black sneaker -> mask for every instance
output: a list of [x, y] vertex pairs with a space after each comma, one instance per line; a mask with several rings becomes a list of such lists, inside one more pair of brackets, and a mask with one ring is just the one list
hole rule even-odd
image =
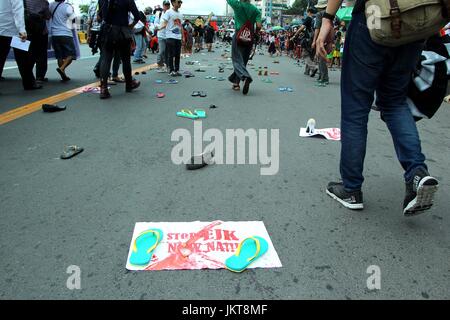
[[350, 192], [346, 192], [342, 182], [330, 182], [327, 188], [326, 193], [334, 199], [343, 205], [343, 206], [352, 210], [363, 210], [363, 196], [362, 191], [356, 191]]
[[411, 182], [406, 183], [406, 193], [404, 201], [403, 210], [404, 216], [412, 216], [420, 214], [432, 207], [433, 203], [434, 196], [438, 188], [439, 184], [438, 180], [435, 178], [430, 176], [428, 172], [423, 169], [419, 169], [414, 176]]

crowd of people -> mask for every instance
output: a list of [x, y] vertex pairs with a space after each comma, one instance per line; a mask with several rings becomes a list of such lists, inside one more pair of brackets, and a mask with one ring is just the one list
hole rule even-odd
[[[101, 56], [93, 70], [97, 78], [103, 78], [101, 71], [103, 58], [106, 57], [106, 66], [109, 59], [108, 50], [103, 50], [108, 37], [110, 41], [112, 36], [105, 32], [107, 24], [124, 27], [113, 35], [129, 40], [132, 64], [146, 64], [150, 52], [157, 55], [157, 62], [161, 72], [167, 71], [173, 76], [179, 76], [179, 54], [192, 54], [195, 45], [195, 52], [202, 51], [204, 45], [209, 52], [213, 52], [213, 43], [216, 39], [218, 27], [212, 14], [207, 17], [198, 16], [194, 22], [183, 18], [180, 9], [183, 1], [163, 1], [162, 6], [148, 7], [142, 11], [138, 10], [134, 0], [119, 0], [103, 1], [91, 1], [88, 12], [87, 41], [94, 55], [100, 51]], [[17, 36], [23, 41], [29, 40], [31, 42], [29, 51], [14, 49], [14, 55], [22, 78], [24, 90], [41, 89], [47, 80], [48, 62], [48, 48], [52, 47], [58, 64], [57, 71], [63, 82], [72, 80], [67, 74], [69, 67], [78, 55], [76, 45], [78, 40], [75, 27], [71, 22], [75, 17], [75, 8], [65, 0], [55, 0], [51, 2], [44, 0], [7, 0], [0, 3], [0, 78], [11, 47], [10, 44], [13, 37]], [[120, 65], [124, 63], [119, 50], [112, 52], [112, 70], [107, 72], [110, 79], [116, 82], [127, 82], [126, 77], [119, 77]], [[127, 61], [122, 68], [129, 69]], [[122, 49], [125, 59], [125, 45]], [[121, 9], [130, 11], [118, 12]], [[105, 93], [102, 97], [109, 96]]]
[[[232, 90], [240, 91], [243, 83], [243, 95], [248, 94], [252, 80], [247, 64], [257, 45], [266, 44], [270, 55], [286, 55], [305, 62], [304, 75], [312, 77], [318, 74], [318, 84], [325, 87], [329, 82], [328, 68], [333, 65], [342, 66], [341, 91], [341, 120], [342, 142], [340, 170], [343, 182], [331, 182], [327, 188], [327, 193], [346, 207], [352, 209], [363, 209], [362, 185], [364, 180], [363, 169], [366, 147], [368, 116], [376, 95], [376, 102], [391, 133], [399, 160], [405, 171], [406, 193], [404, 203], [404, 215], [414, 215], [430, 208], [439, 182], [428, 173], [415, 122], [407, 102], [408, 88], [423, 47], [423, 41], [417, 41], [397, 46], [384, 46], [374, 42], [369, 32], [364, 11], [365, 0], [357, 0], [349, 27], [334, 16], [343, 2], [339, 0], [319, 0], [315, 6], [309, 8], [302, 24], [295, 29], [278, 32], [262, 32], [261, 11], [248, 0], [226, 0], [234, 10], [233, 37], [224, 25], [221, 39], [232, 44], [232, 59], [234, 70], [228, 79], [232, 84]], [[88, 41], [93, 53], [100, 51], [100, 57], [94, 69], [95, 76], [100, 79], [100, 99], [109, 99], [108, 80], [124, 82], [126, 91], [130, 92], [139, 87], [141, 83], [132, 77], [131, 63], [146, 64], [148, 50], [158, 54], [156, 60], [160, 72], [165, 72], [174, 77], [180, 77], [180, 59], [182, 53], [191, 54], [203, 50], [204, 43], [209, 52], [213, 51], [213, 44], [217, 35], [217, 25], [210, 16], [206, 19], [200, 16], [192, 22], [183, 18], [181, 0], [164, 0], [162, 6], [139, 11], [134, 0], [100, 0], [90, 5]], [[69, 22], [74, 16], [74, 8], [63, 0], [56, 0], [51, 3], [45, 0], [5, 0], [0, 2], [0, 71], [2, 71], [13, 37], [31, 41], [29, 52], [13, 49], [25, 90], [40, 89], [46, 80], [48, 39], [50, 34], [58, 65], [56, 70], [64, 82], [71, 81], [66, 71], [77, 57], [73, 30]], [[118, 78], [119, 67], [122, 63], [124, 78]], [[36, 76], [32, 72], [36, 65]]]

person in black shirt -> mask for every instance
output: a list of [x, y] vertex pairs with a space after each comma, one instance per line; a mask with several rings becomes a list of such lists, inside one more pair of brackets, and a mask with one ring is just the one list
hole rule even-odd
[[290, 40], [294, 40], [301, 36], [299, 41], [302, 48], [302, 56], [305, 60], [306, 64], [305, 65], [305, 69], [304, 74], [314, 77], [318, 70], [318, 69], [313, 60], [314, 56], [315, 56], [314, 52], [311, 47], [313, 38], [313, 24], [314, 20], [313, 18], [315, 10], [312, 7], [307, 10], [307, 16], [303, 22], [302, 26], [298, 30]]
[[[99, 0], [100, 13], [99, 11], [100, 18], [103, 22], [102, 29], [102, 39], [101, 78], [101, 88], [100, 99], [106, 99], [110, 97], [108, 89], [108, 79], [113, 57], [116, 50], [120, 53], [126, 85], [126, 92], [130, 92], [140, 86], [140, 82], [132, 79], [132, 74], [130, 52], [131, 54], [132, 31], [134, 27], [140, 19], [140, 15], [134, 0]], [[129, 12], [131, 12], [134, 19], [131, 25], [129, 25]]]

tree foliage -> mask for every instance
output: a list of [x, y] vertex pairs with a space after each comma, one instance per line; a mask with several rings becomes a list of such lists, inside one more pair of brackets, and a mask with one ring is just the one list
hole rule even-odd
[[301, 15], [305, 12], [308, 7], [313, 7], [317, 2], [317, 0], [295, 0], [291, 7], [285, 11], [284, 10], [284, 14], [291, 15]]

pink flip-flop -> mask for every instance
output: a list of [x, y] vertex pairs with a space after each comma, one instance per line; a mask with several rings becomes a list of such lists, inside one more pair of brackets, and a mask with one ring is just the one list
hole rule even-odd
[[164, 98], [165, 96], [165, 94], [161, 92], [158, 92], [157, 94], [157, 98]]

